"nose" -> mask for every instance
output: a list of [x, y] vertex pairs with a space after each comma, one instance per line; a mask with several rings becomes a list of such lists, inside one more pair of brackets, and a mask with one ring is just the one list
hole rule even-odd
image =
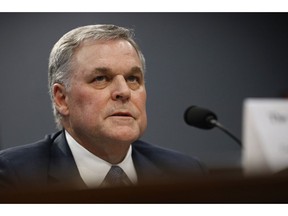
[[125, 78], [123, 76], [119, 75], [115, 77], [114, 78], [113, 82], [112, 99], [114, 100], [118, 100], [125, 101], [129, 100], [129, 99], [131, 95], [131, 91], [127, 83]]

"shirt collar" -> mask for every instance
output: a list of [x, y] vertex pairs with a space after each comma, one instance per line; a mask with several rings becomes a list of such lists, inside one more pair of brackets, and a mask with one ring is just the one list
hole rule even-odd
[[81, 177], [85, 183], [89, 188], [98, 187], [103, 181], [106, 175], [110, 169], [112, 165], [116, 165], [122, 168], [132, 182], [132, 183], [137, 184], [137, 176], [136, 172], [132, 158], [132, 149], [131, 144], [128, 151], [123, 161], [118, 164], [112, 164], [100, 158], [93, 154], [81, 145], [66, 131], [65, 132], [66, 139], [71, 151], [73, 156]]

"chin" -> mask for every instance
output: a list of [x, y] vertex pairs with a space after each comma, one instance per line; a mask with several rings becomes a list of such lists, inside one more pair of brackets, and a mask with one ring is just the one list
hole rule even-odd
[[120, 142], [127, 142], [131, 143], [137, 140], [138, 138], [138, 136], [119, 136], [115, 137], [115, 141], [116, 140]]
[[125, 131], [121, 132], [122, 131], [117, 131], [117, 133], [111, 136], [115, 140], [119, 141], [120, 142], [127, 142], [131, 143], [137, 140], [139, 137], [140, 136], [139, 133], [135, 133], [134, 131], [134, 133], [130, 131], [129, 132]]

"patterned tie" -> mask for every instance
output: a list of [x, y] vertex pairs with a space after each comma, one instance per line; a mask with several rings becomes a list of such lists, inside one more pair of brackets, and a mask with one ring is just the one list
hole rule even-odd
[[108, 173], [107, 174], [101, 185], [102, 188], [102, 186], [105, 187], [121, 186], [125, 186], [132, 185], [132, 183], [131, 181], [123, 170], [118, 166], [112, 166]]

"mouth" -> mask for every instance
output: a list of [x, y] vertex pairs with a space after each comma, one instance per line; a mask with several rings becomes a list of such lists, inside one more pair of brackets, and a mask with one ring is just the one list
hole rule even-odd
[[110, 116], [113, 117], [123, 117], [123, 118], [127, 117], [134, 118], [131, 113], [127, 112], [118, 112], [114, 113]]

